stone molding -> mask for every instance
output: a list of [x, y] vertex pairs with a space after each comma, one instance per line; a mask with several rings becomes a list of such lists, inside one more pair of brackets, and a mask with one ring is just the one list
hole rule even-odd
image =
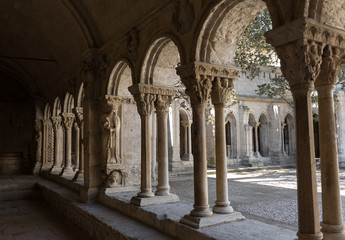
[[272, 46], [277, 47], [302, 39], [306, 42], [309, 40], [312, 40], [318, 42], [323, 42], [324, 44], [345, 49], [345, 31], [341, 29], [319, 23], [311, 18], [305, 18], [294, 21], [289, 24], [284, 25], [273, 30], [269, 31], [265, 34], [267, 40]]
[[135, 100], [134, 99], [129, 97], [125, 97], [110, 95], [106, 95], [105, 98], [107, 102], [108, 105], [110, 106], [118, 104], [135, 104]]
[[[212, 90], [212, 82], [216, 79], [217, 81], [224, 82], [233, 81], [238, 75], [238, 69], [234, 67], [230, 67], [212, 64], [199, 62], [194, 62], [189, 64], [177, 67], [176, 70], [182, 81], [186, 87], [186, 92], [190, 97], [192, 104], [206, 104]], [[214, 85], [218, 86], [218, 82]]]
[[66, 128], [67, 129], [72, 129], [74, 120], [75, 119], [75, 115], [72, 113], [62, 113], [63, 121], [64, 125]]

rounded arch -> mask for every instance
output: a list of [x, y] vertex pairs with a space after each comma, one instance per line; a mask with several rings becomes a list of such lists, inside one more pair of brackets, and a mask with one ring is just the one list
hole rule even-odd
[[49, 103], [46, 103], [45, 106], [44, 110], [44, 114], [43, 119], [46, 120], [50, 119], [51, 115], [51, 111]]
[[126, 59], [119, 59], [114, 65], [114, 67], [110, 75], [106, 91], [106, 95], [126, 96], [128, 97], [132, 96], [130, 92], [128, 91], [128, 87], [134, 84], [133, 77], [133, 68], [129, 61]]
[[295, 155], [296, 150], [295, 149], [295, 135], [294, 124], [294, 120], [291, 113], [287, 113], [282, 124], [282, 131], [283, 137], [282, 135], [283, 147], [283, 151], [286, 155], [291, 156]]
[[225, 129], [226, 143], [226, 147], [227, 157], [230, 158], [237, 158], [237, 147], [238, 143], [237, 138], [237, 121], [235, 115], [234, 116], [233, 112], [230, 112], [226, 115], [225, 122]]
[[222, 65], [233, 65], [233, 59], [237, 46], [236, 46], [239, 39], [242, 34], [251, 21], [262, 11], [266, 8], [266, 4], [262, 1], [252, 0], [237, 1], [229, 0], [222, 0], [219, 4], [212, 6], [205, 20], [199, 28], [200, 29], [198, 37], [195, 40], [194, 46], [196, 46], [194, 54], [196, 61], [211, 63]]
[[73, 108], [74, 108], [74, 99], [73, 95], [71, 95], [68, 91], [65, 96], [63, 110], [63, 112], [67, 113], [71, 113]]
[[269, 135], [268, 137], [269, 131], [269, 124], [267, 115], [265, 113], [261, 113], [259, 120], [260, 125], [258, 127], [258, 146], [260, 155], [264, 157], [268, 157], [269, 155]]
[[147, 49], [145, 56], [142, 62], [140, 76], [140, 82], [148, 84], [165, 86], [172, 87], [178, 82], [180, 78], [176, 73], [175, 69], [179, 63], [183, 62], [181, 58], [181, 44], [174, 38], [167, 34], [162, 34], [163, 36], [155, 38], [151, 43]]
[[84, 83], [82, 82], [79, 89], [77, 97], [77, 103], [76, 107], [81, 107], [83, 106], [83, 102], [85, 94], [84, 91]]
[[59, 97], [56, 97], [54, 101], [52, 116], [54, 117], [59, 116], [62, 110], [61, 107], [61, 102]]

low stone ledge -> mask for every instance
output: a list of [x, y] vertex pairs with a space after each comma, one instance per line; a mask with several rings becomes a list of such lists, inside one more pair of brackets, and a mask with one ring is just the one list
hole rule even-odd
[[65, 176], [60, 176], [59, 174], [55, 174], [45, 170], [41, 172], [41, 176], [49, 180], [53, 180], [52, 181], [64, 186], [71, 190], [78, 192], [80, 192], [83, 187], [83, 182], [81, 181], [72, 181], [73, 177], [73, 175]]
[[213, 215], [209, 217], [202, 217], [204, 218], [198, 217], [194, 217], [190, 215], [189, 214], [184, 216], [181, 220], [181, 222], [190, 226], [198, 229], [217, 225], [237, 221], [243, 220], [246, 218], [239, 212], [233, 211], [235, 212], [233, 212], [229, 214], [219, 214], [213, 213]]

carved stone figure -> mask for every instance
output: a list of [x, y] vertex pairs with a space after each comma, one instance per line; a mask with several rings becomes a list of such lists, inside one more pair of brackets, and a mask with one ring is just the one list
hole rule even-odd
[[104, 114], [101, 118], [101, 124], [103, 127], [103, 149], [105, 154], [106, 162], [109, 163], [121, 163], [120, 152], [120, 133], [121, 123], [120, 119], [118, 115], [118, 107], [115, 105], [113, 105], [111, 110], [108, 114]]
[[106, 187], [115, 187], [124, 185], [122, 183], [122, 181], [123, 177], [121, 171], [119, 170], [115, 170], [111, 172], [108, 177], [106, 181]]

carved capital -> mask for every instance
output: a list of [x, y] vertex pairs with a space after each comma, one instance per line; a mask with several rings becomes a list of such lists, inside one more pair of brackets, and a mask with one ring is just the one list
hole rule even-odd
[[227, 97], [234, 86], [233, 83], [234, 79], [232, 79], [216, 77], [214, 81], [213, 82], [212, 93], [211, 91], [212, 103], [215, 105], [220, 104], [224, 104], [223, 105], [226, 103]]
[[292, 90], [296, 87], [304, 85], [308, 86], [313, 84], [317, 78], [320, 72], [321, 67], [323, 50], [324, 46], [322, 43], [318, 43], [313, 41], [309, 41], [305, 43], [301, 41], [290, 43], [280, 47], [276, 48], [277, 53], [281, 61], [281, 69], [283, 74], [288, 81], [290, 85]]
[[328, 45], [324, 48], [324, 50], [322, 60], [321, 70], [318, 78], [315, 83], [317, 89], [318, 89], [323, 85], [331, 85], [334, 87], [336, 83], [337, 77], [339, 72], [339, 68], [342, 63], [344, 55], [344, 49], [341, 49], [337, 47], [332, 47]]
[[53, 124], [54, 130], [57, 131], [60, 129], [61, 129], [62, 125], [61, 126], [62, 120], [60, 116], [54, 116], [56, 117], [51, 117], [51, 120]]
[[169, 107], [172, 102], [173, 98], [172, 96], [166, 95], [157, 95], [157, 98], [155, 102], [155, 105], [157, 117], [162, 117], [168, 114], [169, 110]]
[[142, 83], [129, 87], [129, 91], [134, 95], [134, 98], [137, 103], [138, 110], [139, 114], [143, 116], [150, 115], [152, 111], [155, 102], [157, 98], [157, 96], [164, 96], [171, 97], [171, 98], [176, 95], [176, 89], [172, 88], [157, 86], [155, 86], [147, 84], [140, 84]]
[[129, 104], [135, 104], [135, 100], [133, 98], [125, 97], [110, 95], [106, 95], [105, 97], [108, 105], [110, 106], [114, 105]]
[[76, 107], [74, 110], [76, 117], [76, 122], [78, 123], [79, 127], [82, 125], [83, 121], [83, 108], [81, 107]]
[[66, 128], [67, 129], [72, 129], [73, 125], [73, 124], [75, 117], [73, 113], [62, 113], [64, 125]]
[[[182, 81], [186, 87], [186, 92], [191, 99], [192, 104], [206, 104], [211, 92], [212, 88], [212, 82], [216, 79], [235, 79], [238, 75], [238, 71], [236, 68], [232, 67], [221, 66], [212, 64], [198, 62], [194, 62], [187, 65], [176, 67], [177, 73], [180, 76]], [[225, 84], [228, 80], [224, 81]]]

